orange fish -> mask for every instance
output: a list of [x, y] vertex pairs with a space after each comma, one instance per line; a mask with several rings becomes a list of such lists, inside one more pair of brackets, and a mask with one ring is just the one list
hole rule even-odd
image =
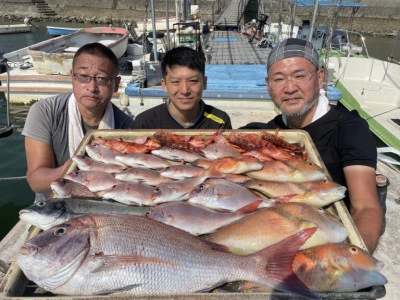
[[263, 169], [263, 164], [256, 158], [249, 156], [242, 155], [238, 157], [226, 157], [213, 160], [204, 159], [200, 159], [193, 162], [192, 165], [202, 167], [207, 169], [208, 168], [221, 173], [226, 174], [241, 174], [252, 171], [259, 170]]
[[282, 161], [276, 160], [278, 161], [263, 162], [264, 167], [260, 170], [245, 173], [250, 177], [261, 180], [273, 181], [296, 182], [314, 181], [321, 180], [325, 179], [326, 175], [323, 169], [311, 162], [306, 161], [302, 160], [292, 160]]
[[298, 276], [310, 289], [320, 292], [352, 292], [372, 286], [382, 285], [387, 282], [386, 278], [378, 272], [384, 267], [383, 263], [372, 257], [369, 253], [354, 245], [343, 243], [331, 243], [314, 247], [298, 252], [295, 257], [293, 264], [293, 270]]
[[[355, 245], [344, 243], [330, 243], [306, 249], [298, 252], [295, 256], [292, 267], [294, 272], [305, 285], [310, 289], [316, 292], [337, 292], [341, 293], [350, 292], [355, 292], [362, 289], [374, 286], [383, 285], [387, 283], [387, 279], [380, 272], [384, 265], [365, 251]], [[230, 292], [255, 292], [260, 293], [271, 292], [271, 288], [246, 281], [242, 281], [228, 287]]]
[[345, 195], [346, 187], [340, 185], [330, 180], [314, 181], [298, 183], [292, 182], [285, 182], [271, 181], [257, 180], [248, 180], [242, 184], [246, 187], [255, 190], [270, 198], [280, 197], [277, 200], [281, 202], [300, 202], [312, 205], [318, 207], [323, 207], [328, 205], [335, 201], [342, 199]]
[[347, 231], [343, 224], [325, 210], [316, 208], [309, 205], [298, 203], [283, 203], [259, 210], [249, 215], [245, 216], [239, 220], [220, 229], [216, 232], [207, 236], [206, 239], [213, 242], [227, 246], [231, 252], [239, 254], [248, 254], [259, 250], [267, 246], [272, 245], [293, 234], [305, 228], [318, 227], [318, 229], [310, 239], [304, 244], [303, 249], [330, 242], [343, 242], [347, 237]]

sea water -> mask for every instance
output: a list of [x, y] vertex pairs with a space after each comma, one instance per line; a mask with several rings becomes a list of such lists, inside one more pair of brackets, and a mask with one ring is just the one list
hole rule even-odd
[[[11, 121], [14, 126], [14, 131], [11, 136], [4, 138], [0, 138], [0, 240], [6, 235], [19, 219], [18, 215], [18, 211], [34, 202], [34, 194], [30, 189], [25, 177], [26, 173], [26, 164], [24, 144], [24, 140], [21, 134], [29, 106], [19, 105], [11, 105], [10, 110]], [[47, 31], [46, 25], [64, 27], [90, 27], [90, 24], [56, 23], [49, 23], [34, 21], [32, 22], [38, 27], [30, 33], [6, 34], [0, 35], [0, 54], [10, 52], [42, 41], [51, 38]], [[366, 41], [370, 56], [385, 60], [392, 54], [395, 60], [400, 61], [400, 45], [397, 45], [397, 50], [393, 53], [392, 49], [396, 42], [394, 37], [367, 37]], [[4, 100], [0, 100], [0, 108], [5, 105]], [[3, 20], [0, 24], [7, 24]], [[400, 44], [400, 40], [396, 43]]]
[[[4, 237], [7, 232], [12, 228], [19, 219], [18, 214], [19, 210], [34, 202], [34, 195], [29, 186], [26, 179], [26, 164], [24, 144], [24, 140], [21, 132], [24, 125], [29, 106], [18, 105], [10, 106], [10, 115], [11, 123], [14, 125], [13, 132], [10, 136], [4, 138], [0, 138], [0, 222], [0, 239]], [[4, 100], [0, 100], [0, 106], [4, 107]]]

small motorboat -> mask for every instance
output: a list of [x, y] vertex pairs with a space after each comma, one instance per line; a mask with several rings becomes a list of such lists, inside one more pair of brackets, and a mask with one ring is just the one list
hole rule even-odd
[[83, 28], [62, 27], [48, 26], [47, 25], [47, 30], [48, 34], [52, 36], [56, 36], [67, 35], [75, 32]]
[[127, 30], [123, 28], [111, 27], [94, 27], [81, 29], [71, 34], [66, 35], [51, 39], [38, 45], [35, 45], [28, 48], [28, 53], [32, 58], [32, 62], [37, 73], [44, 74], [51, 74], [68, 75], [72, 65], [73, 56], [78, 49], [85, 44], [97, 42], [104, 44], [114, 52], [118, 59], [126, 52], [129, 34]]

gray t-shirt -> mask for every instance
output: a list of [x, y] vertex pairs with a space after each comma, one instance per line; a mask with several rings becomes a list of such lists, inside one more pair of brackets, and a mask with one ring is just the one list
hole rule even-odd
[[[22, 135], [39, 141], [47, 144], [52, 145], [55, 156], [57, 167], [63, 165], [70, 157], [68, 142], [68, 123], [69, 119], [68, 114], [68, 99], [72, 93], [68, 93], [59, 95], [40, 100], [32, 105], [28, 113], [22, 133]], [[130, 129], [133, 125], [133, 119], [123, 112], [117, 107], [113, 105], [115, 124], [115, 129]], [[45, 192], [44, 196], [46, 200], [50, 194]], [[36, 200], [40, 199], [43, 200], [43, 194], [39, 199], [37, 193]]]

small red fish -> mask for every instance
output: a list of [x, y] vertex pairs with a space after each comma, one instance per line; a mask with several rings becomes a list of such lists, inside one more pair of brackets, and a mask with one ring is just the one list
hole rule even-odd
[[253, 150], [257, 150], [262, 152], [267, 155], [277, 160], [290, 160], [296, 158], [287, 152], [278, 148], [271, 143], [259, 137], [257, 134], [251, 133], [232, 132], [228, 135], [227, 139], [231, 142], [239, 146], [240, 147], [249, 151]]

